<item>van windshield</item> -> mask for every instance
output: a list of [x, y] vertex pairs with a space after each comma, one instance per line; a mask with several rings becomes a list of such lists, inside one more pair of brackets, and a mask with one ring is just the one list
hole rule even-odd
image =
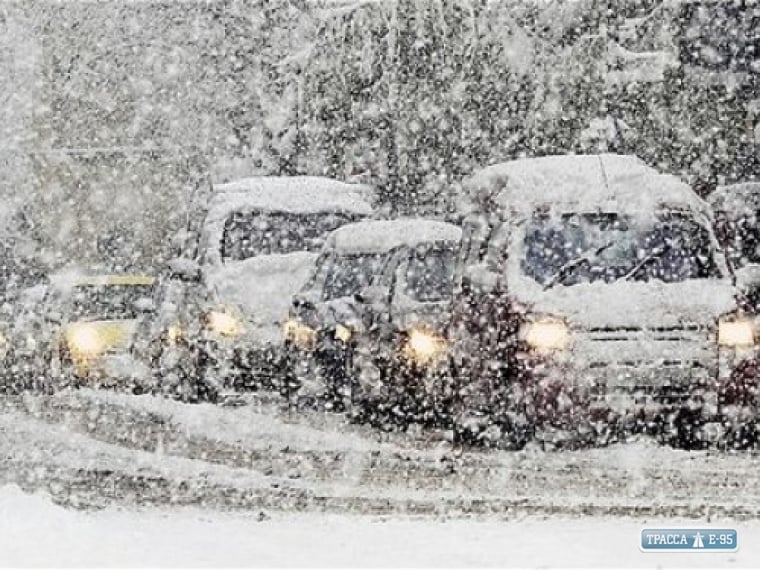
[[225, 223], [221, 247], [222, 260], [227, 261], [239, 261], [260, 255], [285, 254], [297, 251], [318, 251], [321, 247], [325, 237], [328, 233], [349, 222], [355, 221], [356, 217], [346, 214], [334, 212], [326, 213], [302, 214], [275, 212], [249, 211], [230, 214]]
[[387, 254], [377, 253], [370, 254], [356, 254], [336, 256], [328, 259], [324, 267], [324, 278], [323, 299], [328, 300], [353, 295], [370, 285], [373, 277], [381, 271]]
[[524, 238], [524, 249], [521, 267], [523, 272], [545, 287], [556, 283], [568, 286], [599, 281], [610, 283], [622, 279], [638, 281], [660, 280], [667, 283], [720, 276], [709, 233], [687, 213], [665, 213], [648, 224], [612, 213], [567, 214], [558, 217], [536, 216], [528, 223]]

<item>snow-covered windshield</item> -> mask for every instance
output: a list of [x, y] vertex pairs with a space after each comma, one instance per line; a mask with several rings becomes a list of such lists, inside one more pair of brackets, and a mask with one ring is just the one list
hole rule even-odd
[[572, 213], [553, 218], [548, 216], [535, 216], [528, 222], [524, 238], [524, 256], [520, 262], [524, 273], [543, 285], [548, 286], [557, 280], [565, 286], [601, 281], [609, 283], [622, 279], [641, 281], [658, 280], [669, 283], [720, 276], [708, 231], [688, 215], [674, 213], [661, 215], [652, 225], [613, 213]]
[[299, 251], [318, 251], [322, 245], [325, 235], [342, 225], [355, 220], [355, 216], [341, 213], [325, 213], [303, 214], [253, 211], [249, 212], [235, 212], [228, 217], [225, 223], [222, 241], [222, 258], [226, 261], [239, 261], [260, 255], [283, 254]]
[[387, 257], [387, 254], [377, 253], [368, 253], [364, 254], [358, 254], [342, 255], [329, 258], [321, 268], [324, 275], [323, 300], [328, 300], [353, 295], [359, 292], [370, 284], [373, 278], [381, 269]]
[[70, 320], [111, 320], [134, 319], [138, 317], [141, 311], [137, 308], [142, 304], [149, 304], [153, 296], [153, 285], [110, 285], [104, 286], [82, 285], [74, 288], [72, 294]]
[[404, 293], [418, 302], [439, 302], [451, 298], [453, 287], [453, 278], [456, 255], [454, 249], [436, 249], [412, 257], [406, 269]]

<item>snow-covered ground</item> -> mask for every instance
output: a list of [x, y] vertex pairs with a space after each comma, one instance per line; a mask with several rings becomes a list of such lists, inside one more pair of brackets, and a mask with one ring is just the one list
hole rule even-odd
[[[439, 520], [419, 517], [387, 518], [353, 515], [275, 514], [267, 517], [258, 513], [234, 514], [187, 509], [133, 510], [110, 508], [96, 513], [67, 510], [52, 503], [44, 494], [27, 495], [15, 486], [0, 487], [0, 564], [14, 566], [157, 566], [328, 566], [493, 566], [562, 567], [566, 566], [649, 567], [757, 567], [760, 561], [760, 522], [739, 525], [740, 551], [728, 554], [655, 554], [639, 552], [638, 543], [642, 522], [589, 519], [461, 520]], [[674, 521], [647, 521], [646, 526], [674, 526]]]
[[[454, 449], [442, 434], [384, 434], [348, 423], [340, 414], [294, 413], [274, 397], [251, 396], [246, 406], [235, 408], [183, 404], [154, 397], [79, 390], [48, 396], [7, 397], [0, 406], [0, 564], [183, 565], [365, 565], [670, 566], [760, 566], [760, 456], [750, 453], [689, 452], [665, 448], [645, 439], [623, 445], [569, 452], [549, 452], [536, 447], [517, 453]], [[641, 528], [682, 526], [738, 527], [740, 551], [729, 554], [649, 554], [637, 550]]]

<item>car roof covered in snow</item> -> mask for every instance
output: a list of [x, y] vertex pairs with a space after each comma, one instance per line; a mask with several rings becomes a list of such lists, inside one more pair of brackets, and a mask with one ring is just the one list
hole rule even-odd
[[726, 212], [735, 215], [740, 215], [748, 210], [752, 212], [760, 209], [760, 182], [746, 182], [717, 187], [706, 199], [714, 210]]
[[675, 176], [660, 173], [636, 157], [611, 154], [593, 155], [567, 155], [520, 159], [493, 165], [478, 171], [464, 183], [471, 198], [481, 203], [486, 202], [514, 213], [531, 213], [539, 209], [568, 212], [601, 211], [614, 211], [634, 215], [639, 211], [646, 216], [659, 209], [690, 209], [705, 213], [709, 213], [709, 206], [686, 184]]
[[333, 231], [328, 237], [325, 248], [330, 248], [342, 253], [379, 252], [385, 252], [400, 246], [414, 247], [421, 244], [442, 241], [458, 242], [461, 238], [461, 229], [453, 224], [435, 220], [416, 218], [401, 218], [392, 220], [378, 220], [357, 222], [345, 225]]
[[261, 176], [242, 179], [214, 186], [215, 196], [212, 197], [208, 216], [212, 218], [226, 217], [229, 213], [243, 209], [307, 214], [325, 212], [340, 212], [367, 215], [372, 214], [371, 197], [373, 193], [369, 186], [358, 184], [351, 184], [323, 177], [306, 176], [284, 177], [269, 177]]

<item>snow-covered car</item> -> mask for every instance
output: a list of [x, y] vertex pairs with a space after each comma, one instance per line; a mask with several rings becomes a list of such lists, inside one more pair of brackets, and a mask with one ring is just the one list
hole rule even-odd
[[676, 177], [658, 173], [633, 156], [606, 155], [558, 156], [518, 160], [491, 166], [476, 173], [465, 183], [477, 207], [465, 222], [456, 303], [449, 332], [453, 346], [451, 363], [458, 395], [454, 413], [457, 438], [485, 440], [519, 448], [532, 438], [559, 445], [619, 437], [631, 432], [656, 432], [671, 443], [700, 447], [713, 440], [744, 446], [753, 436], [756, 418], [755, 379], [747, 377], [756, 349], [757, 330], [751, 314], [742, 313], [726, 262], [712, 229], [710, 207]]
[[123, 386], [131, 387], [142, 380], [148, 373], [147, 365], [135, 356], [132, 349], [140, 322], [151, 319], [154, 311], [154, 297], [155, 278], [148, 275], [134, 274], [94, 275], [90, 276], [63, 274], [52, 278], [44, 303], [44, 316], [47, 322], [45, 338], [49, 339], [50, 373], [60, 385]]
[[[362, 371], [371, 366], [379, 367], [386, 374], [386, 361], [396, 363], [389, 357], [398, 348], [396, 335], [406, 335], [412, 327], [437, 326], [441, 302], [449, 299], [453, 287], [447, 271], [453, 268], [453, 250], [461, 235], [459, 227], [440, 221], [411, 218], [379, 221], [365, 221], [346, 225], [330, 234], [310, 279], [300, 293], [294, 296], [289, 318], [283, 328], [292, 386], [300, 388], [299, 396], [323, 396], [328, 406], [343, 408], [351, 401], [358, 367]], [[377, 358], [354, 359], [356, 352]], [[304, 390], [303, 383], [312, 380], [312, 388]]]
[[708, 196], [708, 202], [713, 210], [715, 230], [719, 241], [724, 248], [728, 262], [736, 275], [736, 281], [738, 286], [746, 296], [755, 313], [760, 309], [760, 182], [748, 182], [719, 187]]
[[157, 375], [171, 374], [172, 363], [196, 361], [196, 381], [207, 387], [206, 394], [219, 394], [231, 389], [272, 385], [277, 383], [282, 356], [282, 336], [280, 330], [292, 297], [305, 283], [327, 235], [340, 226], [370, 216], [373, 211], [369, 199], [370, 187], [323, 178], [305, 177], [254, 177], [217, 185], [197, 232], [197, 246], [193, 254], [172, 263], [174, 274], [183, 278], [193, 290], [177, 313], [176, 324], [183, 330], [185, 355], [174, 355], [168, 363], [164, 358]]

